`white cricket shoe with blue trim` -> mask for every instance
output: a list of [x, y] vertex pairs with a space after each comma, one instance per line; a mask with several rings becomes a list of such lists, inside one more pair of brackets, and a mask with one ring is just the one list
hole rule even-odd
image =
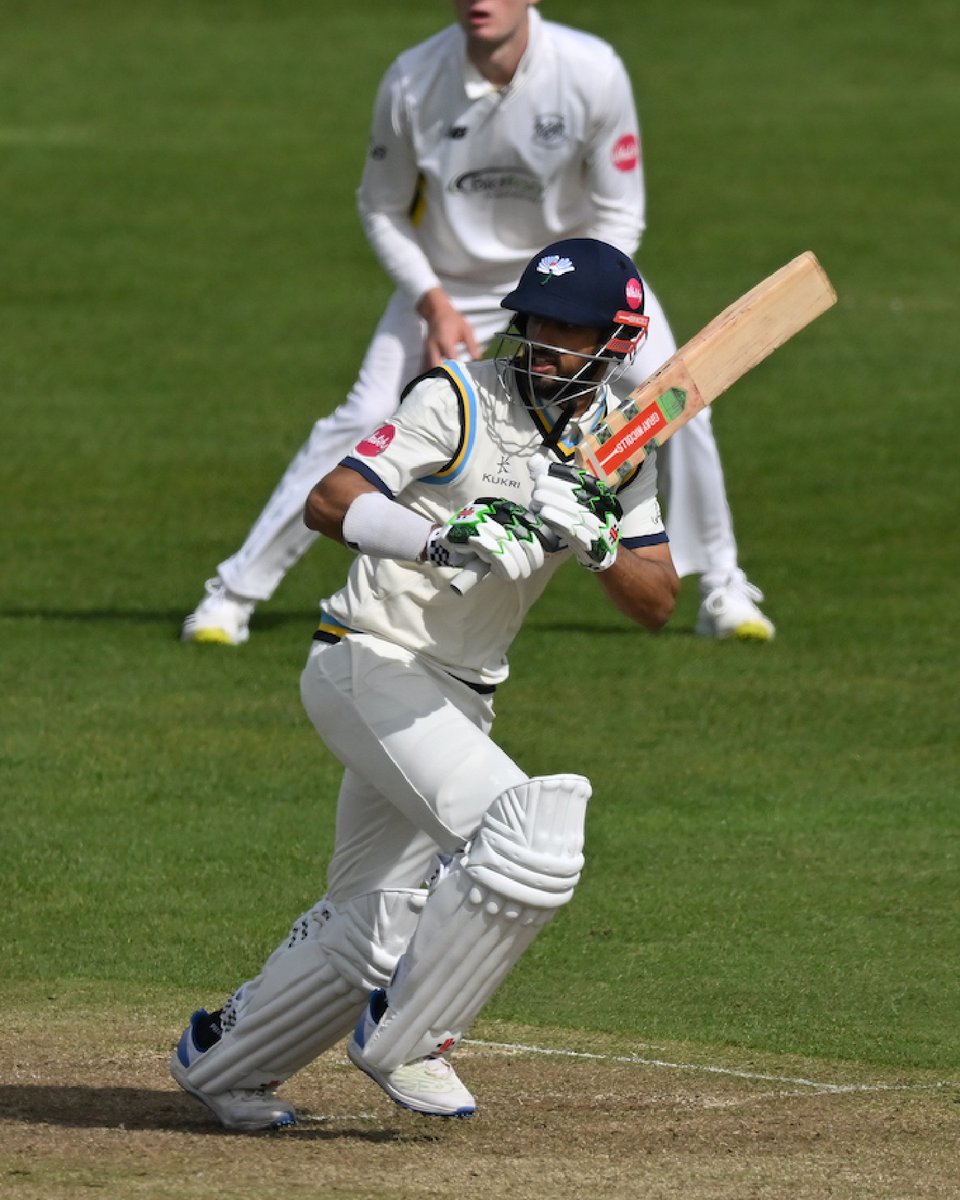
[[471, 1116], [477, 1111], [475, 1099], [460, 1080], [450, 1063], [443, 1056], [422, 1058], [400, 1066], [389, 1072], [382, 1072], [365, 1060], [363, 1050], [386, 1006], [386, 997], [382, 988], [373, 992], [347, 1045], [347, 1053], [350, 1060], [376, 1083], [400, 1106], [423, 1115], [460, 1118]]
[[173, 1078], [183, 1090], [211, 1110], [228, 1131], [253, 1132], [287, 1127], [296, 1124], [297, 1118], [295, 1109], [277, 1096], [275, 1091], [268, 1087], [253, 1089], [235, 1089], [214, 1093], [199, 1088], [189, 1082], [189, 1070], [220, 1038], [217, 1014], [210, 1014], [202, 1008], [194, 1013], [170, 1061], [170, 1071]]

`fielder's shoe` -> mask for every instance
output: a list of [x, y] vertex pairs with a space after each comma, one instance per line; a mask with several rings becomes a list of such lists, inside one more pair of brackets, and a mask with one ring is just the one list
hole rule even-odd
[[364, 1059], [363, 1048], [386, 1007], [385, 993], [381, 988], [373, 992], [347, 1047], [347, 1054], [352, 1062], [372, 1079], [398, 1104], [408, 1109], [425, 1115], [447, 1117], [468, 1117], [476, 1112], [476, 1101], [459, 1079], [450, 1063], [443, 1057], [426, 1057], [400, 1066], [389, 1072], [382, 1072]]
[[214, 1093], [203, 1090], [188, 1082], [187, 1071], [203, 1054], [220, 1040], [219, 1013], [210, 1014], [201, 1009], [194, 1013], [170, 1061], [171, 1075], [183, 1090], [209, 1108], [228, 1130], [248, 1132], [282, 1128], [296, 1124], [296, 1112], [292, 1106], [278, 1098], [274, 1090], [268, 1087], [253, 1089], [235, 1089]]
[[759, 588], [749, 582], [742, 570], [737, 570], [722, 584], [709, 590], [704, 597], [699, 612], [695, 630], [698, 635], [720, 639], [731, 638], [742, 640], [771, 640], [775, 635], [775, 626], [762, 612], [758, 606], [764, 597]]
[[183, 622], [180, 638], [182, 642], [202, 644], [240, 645], [249, 639], [249, 620], [256, 602], [241, 597], [229, 591], [219, 578], [215, 577], [205, 583], [206, 595], [194, 611]]

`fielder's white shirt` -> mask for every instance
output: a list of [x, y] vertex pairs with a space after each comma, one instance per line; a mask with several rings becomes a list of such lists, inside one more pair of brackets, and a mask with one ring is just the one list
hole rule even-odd
[[644, 227], [644, 191], [638, 123], [630, 82], [621, 60], [607, 43], [594, 36], [544, 19], [529, 9], [529, 44], [511, 84], [498, 91], [468, 62], [464, 30], [455, 24], [399, 56], [384, 76], [375, 102], [368, 155], [357, 199], [367, 238], [389, 276], [413, 301], [438, 284], [455, 296], [480, 292], [504, 296], [534, 253], [561, 237], [589, 236], [608, 242], [632, 256]]
[[[482, 497], [504, 497], [527, 507], [533, 488], [528, 462], [542, 447], [549, 420], [522, 405], [511, 378], [506, 387], [498, 378], [495, 360], [468, 364], [448, 362], [435, 374], [422, 378], [412, 388], [393, 417], [357, 445], [345, 462], [388, 496], [440, 525], [464, 505]], [[570, 549], [547, 555], [546, 565], [529, 579], [513, 583], [489, 575], [462, 597], [449, 588], [456, 569], [357, 555], [344, 587], [322, 603], [321, 630], [339, 635], [351, 630], [376, 634], [422, 655], [455, 676], [473, 683], [496, 684], [508, 676], [507, 652], [526, 615], [558, 567], [571, 555]], [[617, 490], [623, 513], [620, 544], [629, 548], [667, 541], [657, 499], [655, 454]], [[604, 388], [593, 405], [566, 433], [558, 457], [570, 459], [574, 442], [595, 426], [615, 400]]]

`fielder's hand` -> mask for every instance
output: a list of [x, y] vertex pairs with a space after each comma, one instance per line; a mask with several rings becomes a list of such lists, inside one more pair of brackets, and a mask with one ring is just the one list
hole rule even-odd
[[[474, 555], [486, 562], [495, 576], [513, 582], [528, 578], [543, 565], [551, 540], [538, 517], [526, 511], [521, 505], [503, 498], [480, 498], [458, 511], [445, 525], [434, 531], [427, 542], [427, 558], [438, 565], [458, 566]], [[436, 555], [443, 553], [460, 556], [460, 561], [443, 562]]]
[[573, 549], [578, 562], [593, 572], [608, 570], [616, 562], [619, 540], [619, 521], [622, 516], [622, 508], [615, 494], [605, 485], [588, 472], [564, 463], [552, 462], [547, 469], [540, 468], [537, 472], [531, 499], [531, 511], [539, 516], [543, 523]]

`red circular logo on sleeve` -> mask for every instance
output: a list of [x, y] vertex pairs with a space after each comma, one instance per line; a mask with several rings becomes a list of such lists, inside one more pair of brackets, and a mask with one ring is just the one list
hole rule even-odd
[[637, 168], [639, 161], [639, 145], [637, 137], [633, 134], [625, 134], [618, 139], [614, 145], [611, 154], [613, 165], [619, 170], [626, 173]]
[[365, 457], [375, 457], [384, 452], [390, 445], [396, 434], [396, 427], [390, 423], [385, 423], [366, 438], [356, 445], [356, 452]]

